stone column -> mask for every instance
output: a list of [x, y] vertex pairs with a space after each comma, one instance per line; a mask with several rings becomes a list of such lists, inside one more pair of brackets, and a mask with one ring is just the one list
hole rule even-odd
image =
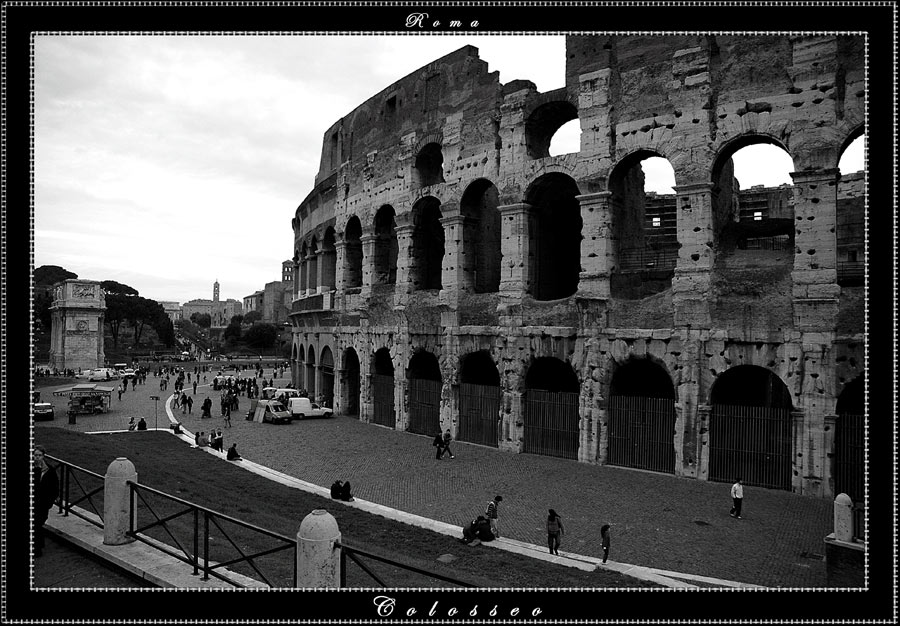
[[405, 306], [408, 300], [408, 294], [413, 291], [412, 276], [415, 270], [416, 261], [413, 249], [413, 236], [414, 226], [410, 224], [399, 225], [399, 220], [395, 230], [398, 244], [397, 275], [395, 289], [395, 305]]
[[807, 492], [805, 488], [805, 475], [813, 470], [808, 463], [808, 455], [804, 453], [805, 429], [805, 411], [801, 409], [791, 411], [793, 441], [792, 452], [792, 490], [796, 493], [803, 494]]
[[677, 236], [681, 246], [672, 284], [675, 327], [709, 328], [711, 324], [710, 304], [712, 293], [711, 279], [714, 262], [714, 246], [712, 183], [706, 182], [675, 187], [677, 198]]
[[338, 294], [342, 294], [344, 289], [344, 269], [346, 245], [343, 240], [336, 240], [334, 252], [335, 256], [335, 272], [333, 289], [334, 287]]
[[824, 420], [823, 453], [825, 458], [824, 469], [822, 478], [823, 490], [823, 496], [828, 497], [835, 497], [834, 447], [835, 431], [838, 419], [836, 415], [824, 415]]
[[442, 265], [442, 278], [441, 303], [456, 308], [460, 292], [465, 292], [471, 290], [466, 283], [467, 276], [465, 270], [466, 265], [464, 235], [466, 218], [460, 214], [439, 219], [444, 232], [444, 255]]
[[615, 262], [613, 244], [610, 238], [611, 232], [611, 220], [609, 202], [611, 192], [606, 191], [576, 196], [581, 208], [583, 238], [581, 244], [581, 269], [579, 279], [578, 292], [580, 296], [606, 299], [610, 298], [610, 271]]
[[306, 285], [306, 295], [309, 296], [314, 295], [317, 291], [318, 270], [317, 267], [317, 253], [309, 253], [306, 257], [306, 274], [307, 278]]
[[837, 283], [836, 214], [839, 171], [835, 169], [795, 172], [791, 174], [794, 183], [795, 253], [792, 275], [793, 288], [794, 328], [802, 332], [833, 331], [836, 325], [840, 288]]
[[336, 519], [327, 511], [319, 509], [313, 511], [303, 519], [296, 534], [297, 544], [297, 588], [312, 588], [316, 589], [340, 587], [341, 571], [340, 549], [341, 535]]
[[361, 296], [363, 299], [368, 298], [371, 294], [375, 269], [374, 265], [375, 261], [375, 244], [377, 237], [372, 231], [365, 231], [360, 239], [363, 254]]
[[308, 267], [305, 256], [297, 262], [297, 269], [298, 275], [296, 297], [301, 297], [305, 296], [308, 282], [308, 275], [307, 277]]
[[330, 286], [324, 285], [325, 277], [326, 252], [323, 248], [316, 251], [316, 261], [315, 265], [316, 271], [316, 283], [315, 281], [316, 288], [314, 293], [320, 294], [330, 290]]
[[528, 290], [529, 272], [529, 211], [532, 206], [527, 203], [519, 203], [510, 205], [499, 206], [497, 209], [501, 216], [501, 246], [502, 256], [500, 286], [500, 293], [501, 299], [515, 303], [520, 302]]
[[698, 444], [696, 449], [697, 457], [697, 478], [703, 480], [708, 480], [709, 450], [709, 435], [710, 421], [712, 410], [712, 406], [707, 404], [701, 404], [697, 406], [698, 423], [699, 427], [698, 436]]
[[137, 473], [133, 464], [126, 457], [120, 457], [109, 464], [104, 480], [103, 545], [122, 545], [135, 541], [126, 534], [132, 529], [132, 522], [137, 520], [135, 503], [127, 481], [137, 482]]

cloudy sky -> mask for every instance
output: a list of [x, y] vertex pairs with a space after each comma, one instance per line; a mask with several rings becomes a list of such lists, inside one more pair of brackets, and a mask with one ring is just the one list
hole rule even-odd
[[[542, 92], [564, 86], [565, 49], [563, 36], [171, 36], [53, 36], [36, 36], [34, 48], [35, 265], [59, 265], [89, 280], [114, 280], [132, 286], [147, 298], [183, 302], [196, 298], [211, 298], [213, 281], [220, 281], [222, 299], [241, 299], [280, 277], [281, 262], [293, 255], [290, 221], [296, 208], [313, 186], [325, 130], [342, 116], [395, 81], [463, 45], [474, 45], [503, 82], [526, 77]], [[743, 185], [784, 183], [792, 166], [766, 155], [754, 161], [758, 178], [744, 180], [736, 157], [737, 176]], [[667, 164], [658, 170], [645, 161], [648, 180], [662, 191], [670, 184]], [[550, 151], [577, 151], [577, 133], [567, 133]]]

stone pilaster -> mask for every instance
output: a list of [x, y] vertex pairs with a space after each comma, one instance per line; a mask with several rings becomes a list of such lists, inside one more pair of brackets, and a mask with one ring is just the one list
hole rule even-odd
[[823, 496], [832, 498], [836, 496], [835, 489], [835, 457], [834, 453], [835, 431], [838, 417], [835, 414], [824, 415], [823, 449], [824, 463], [824, 472], [822, 478], [823, 492]]
[[465, 247], [463, 239], [465, 231], [466, 218], [461, 215], [453, 215], [453, 216], [441, 218], [440, 223], [444, 231], [444, 255], [442, 265], [442, 278], [441, 303], [456, 308], [460, 292], [471, 292], [471, 286], [467, 285]]
[[611, 228], [609, 200], [612, 192], [602, 192], [576, 196], [581, 208], [583, 238], [581, 244], [581, 271], [579, 276], [578, 295], [584, 297], [608, 299], [610, 295], [610, 270], [614, 263], [614, 252], [610, 238]]
[[375, 244], [378, 238], [373, 232], [364, 232], [360, 239], [363, 254], [362, 271], [362, 277], [361, 298], [367, 298], [370, 296], [373, 283], [375, 256]]
[[416, 261], [413, 249], [413, 236], [414, 226], [410, 224], [398, 224], [395, 229], [398, 244], [397, 275], [395, 290], [395, 305], [406, 306], [408, 295], [414, 287], [411, 281]]
[[502, 413], [501, 420], [498, 447], [501, 451], [519, 453], [522, 449], [522, 440], [524, 433], [523, 421], [524, 411], [524, 393], [520, 391], [503, 391], [502, 406], [509, 406], [509, 412]]
[[343, 292], [344, 288], [344, 271], [346, 244], [343, 240], [337, 240], [335, 243], [334, 255], [335, 253], [335, 267], [334, 288], [339, 294]]
[[530, 205], [526, 203], [511, 204], [497, 207], [501, 217], [501, 248], [503, 261], [501, 265], [500, 290], [501, 299], [513, 304], [520, 302], [527, 291], [528, 281], [529, 237], [529, 215]]
[[309, 253], [306, 257], [307, 278], [306, 287], [306, 295], [309, 296], [317, 293], [318, 280], [319, 276], [318, 270], [317, 253]]
[[794, 265], [792, 270], [794, 318], [794, 328], [802, 332], [835, 330], [840, 288], [837, 284], [836, 245], [836, 220], [838, 169], [791, 173], [794, 185], [795, 245]]
[[791, 411], [793, 443], [792, 476], [792, 491], [795, 493], [806, 493], [805, 487], [805, 474], [809, 471], [806, 450], [804, 443], [806, 433], [805, 422], [805, 411], [801, 409]]
[[714, 263], [712, 189], [712, 183], [700, 183], [675, 187], [677, 201], [677, 236], [681, 246], [672, 284], [675, 327], [709, 328], [711, 324], [710, 304], [712, 293], [712, 269]]
[[708, 470], [710, 453], [709, 444], [709, 437], [710, 419], [712, 411], [712, 406], [707, 404], [701, 404], [697, 406], [698, 435], [697, 456], [697, 478], [703, 480], [708, 480]]

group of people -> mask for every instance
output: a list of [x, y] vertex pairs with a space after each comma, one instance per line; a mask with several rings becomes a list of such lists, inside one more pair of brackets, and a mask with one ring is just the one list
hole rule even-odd
[[147, 430], [147, 424], [144, 417], [140, 417], [139, 421], [135, 422], [135, 418], [131, 417], [128, 424], [128, 431], [141, 430]]
[[[224, 436], [221, 429], [210, 431], [209, 436], [203, 431], [198, 431], [195, 435], [195, 445], [197, 448], [208, 447], [219, 452], [224, 452]], [[227, 460], [241, 460], [242, 458], [237, 451], [236, 443], [232, 443], [230, 447], [225, 452]]]
[[449, 428], [442, 434], [438, 432], [433, 440], [432, 444], [436, 449], [436, 459], [439, 460], [443, 458], [444, 454], [449, 453], [451, 459], [456, 458], [450, 449], [450, 445], [452, 438]]
[[344, 501], [355, 501], [351, 493], [351, 483], [348, 481], [336, 480], [330, 487], [331, 498]]

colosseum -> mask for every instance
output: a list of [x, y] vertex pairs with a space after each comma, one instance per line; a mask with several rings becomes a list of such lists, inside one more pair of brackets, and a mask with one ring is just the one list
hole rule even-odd
[[[731, 481], [823, 497], [845, 492], [863, 500], [865, 174], [841, 176], [837, 163], [849, 144], [865, 134], [865, 56], [862, 36], [591, 35], [566, 37], [565, 86], [542, 94], [528, 79], [501, 83], [472, 45], [461, 48], [395, 82], [335, 122], [324, 134], [320, 166], [313, 188], [294, 213], [292, 364], [293, 383], [343, 413], [375, 425], [428, 436], [449, 428], [455, 439], [499, 449], [660, 472], [698, 480]], [[793, 161], [792, 185], [741, 189], [734, 174], [734, 153], [759, 142], [786, 150]], [[662, 156], [674, 169], [676, 184], [672, 195], [645, 192], [642, 160]], [[550, 156], [550, 141], [559, 128], [574, 119], [581, 125], [579, 152]]]

